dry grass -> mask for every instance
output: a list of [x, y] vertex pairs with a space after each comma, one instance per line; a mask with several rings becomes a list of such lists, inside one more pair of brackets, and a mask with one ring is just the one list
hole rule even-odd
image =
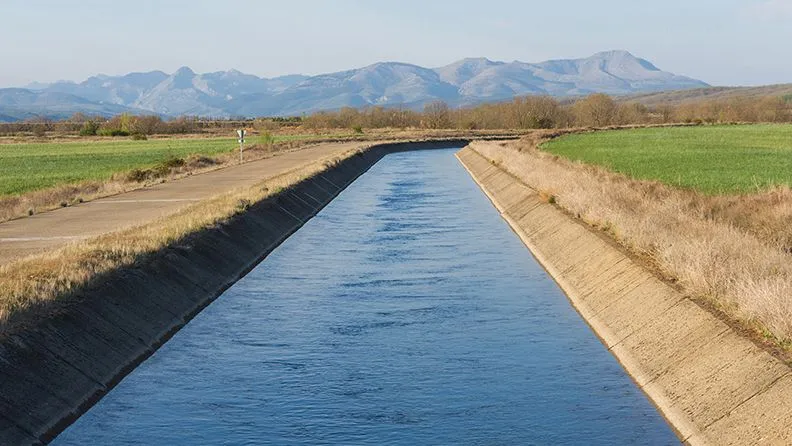
[[792, 190], [781, 188], [754, 195], [714, 197], [677, 189], [656, 182], [636, 181], [600, 168], [570, 161], [536, 150], [539, 143], [562, 132], [536, 132], [516, 144], [473, 144], [477, 151], [536, 189], [571, 214], [608, 233], [629, 250], [650, 262], [660, 274], [677, 283], [685, 293], [704, 300], [740, 323], [787, 347], [792, 339], [792, 257], [789, 253], [792, 246], [792, 230], [788, 226], [792, 213]]
[[318, 160], [311, 164], [269, 179], [257, 185], [236, 190], [196, 204], [175, 214], [141, 226], [71, 244], [57, 250], [0, 266], [0, 335], [17, 327], [29, 317], [24, 310], [31, 310], [37, 319], [57, 311], [65, 296], [71, 291], [87, 284], [93, 279], [105, 273], [134, 264], [198, 231], [220, 224], [237, 214], [245, 211], [251, 204], [259, 202], [300, 181], [325, 170], [360, 151], [355, 149], [338, 156]]

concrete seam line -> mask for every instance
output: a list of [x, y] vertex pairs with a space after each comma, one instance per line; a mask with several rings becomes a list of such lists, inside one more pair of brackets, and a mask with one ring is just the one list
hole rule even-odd
[[[321, 182], [317, 181], [315, 184], [317, 188], [318, 188], [323, 192], [329, 195], [333, 195], [334, 191], [326, 188], [326, 185], [321, 184]], [[317, 175], [317, 180], [322, 180], [321, 175]]]
[[22, 432], [29, 436], [30, 438], [35, 439], [37, 438], [37, 435], [27, 429], [14, 420], [5, 416], [1, 413], [0, 414], [0, 418], [6, 420]]
[[328, 183], [337, 190], [338, 190], [342, 189], [337, 185], [334, 183], [324, 175], [320, 173], [319, 178], [320, 178]]
[[[624, 336], [615, 344], [609, 348], [609, 350], [621, 345], [632, 337], [637, 333], [645, 328], [650, 325], [653, 321], [650, 320], [643, 324], [635, 328], [628, 334]], [[660, 317], [673, 310], [677, 307], [681, 305], [686, 301], [691, 303], [693, 302], [683, 296], [678, 299], [671, 306], [665, 309], [655, 317]], [[626, 297], [626, 295], [619, 298], [620, 301]]]
[[315, 206], [310, 203], [309, 203], [297, 194], [293, 192], [289, 192], [288, 196], [291, 197], [297, 201], [307, 206], [311, 209], [315, 209]]
[[[709, 347], [712, 343], [716, 342], [725, 334], [731, 332], [731, 329], [725, 324], [723, 324], [725, 328], [711, 336], [709, 340], [701, 345], [698, 349], [703, 349]], [[665, 373], [669, 373], [667, 369], [664, 373], [658, 373], [655, 377], [643, 384], [644, 386], [648, 386], [655, 383]]]
[[754, 393], [728, 410], [722, 415], [706, 425], [702, 429], [702, 431], [706, 431], [710, 427], [722, 419], [729, 416], [732, 413], [751, 400], [760, 395], [772, 389], [779, 381], [788, 376], [792, 376], [792, 372], [787, 372], [782, 374], [773, 380], [764, 387]]
[[288, 210], [279, 204], [277, 204], [277, 207], [284, 211], [286, 213], [291, 217], [293, 218], [302, 225], [304, 223], [300, 218], [296, 216]]
[[307, 192], [304, 192], [305, 195], [312, 200], [317, 203], [321, 203], [321, 200], [319, 200], [316, 198], [311, 194]]
[[[51, 349], [45, 345], [44, 349], [55, 357], [58, 358], [71, 368], [76, 371], [90, 381], [97, 385], [101, 388], [105, 388], [105, 384], [100, 382], [88, 375], [79, 367], [75, 365], [68, 359], [56, 352]], [[68, 400], [63, 402], [68, 403]]]

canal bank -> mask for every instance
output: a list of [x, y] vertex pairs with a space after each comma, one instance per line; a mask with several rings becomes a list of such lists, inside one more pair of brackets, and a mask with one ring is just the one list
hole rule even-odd
[[540, 198], [538, 193], [470, 148], [465, 148], [458, 157], [514, 230], [566, 293], [577, 310], [674, 427], [681, 439], [690, 444], [790, 444], [792, 437], [792, 375], [788, 366], [737, 333], [725, 323], [659, 280], [612, 244]]
[[159, 252], [132, 268], [114, 271], [96, 278], [85, 288], [74, 290], [68, 307], [5, 336], [0, 342], [0, 444], [35, 444], [48, 441], [92, 406], [125, 376], [148, 357], [206, 306], [259, 262], [350, 184], [386, 154], [400, 151], [464, 146], [468, 140], [446, 140], [378, 145], [348, 156], [320, 173], [306, 179], [262, 202], [251, 204], [248, 209], [221, 225], [205, 230]]

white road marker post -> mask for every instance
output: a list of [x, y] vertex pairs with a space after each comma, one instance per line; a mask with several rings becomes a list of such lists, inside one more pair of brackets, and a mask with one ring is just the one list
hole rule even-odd
[[240, 159], [240, 164], [244, 163], [243, 162], [243, 148], [245, 140], [246, 132], [244, 129], [240, 129], [242, 130], [237, 130], [238, 138], [239, 136], [238, 141], [240, 145], [240, 149], [239, 153]]

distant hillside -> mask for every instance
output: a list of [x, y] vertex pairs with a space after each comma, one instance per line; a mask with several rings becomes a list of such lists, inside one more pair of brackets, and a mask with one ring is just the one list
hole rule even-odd
[[81, 97], [72, 94], [49, 91], [35, 91], [13, 88], [11, 89], [0, 89], [0, 122], [12, 122], [40, 116], [44, 116], [54, 119], [64, 119], [78, 112], [92, 115], [111, 116], [125, 112], [140, 113], [144, 111], [114, 104], [105, 104], [95, 103]]
[[[619, 95], [708, 87], [704, 82], [662, 71], [651, 63], [624, 51], [608, 51], [583, 59], [547, 61], [542, 63], [498, 62], [483, 58], [462, 60], [447, 66], [433, 69], [396, 62], [377, 63], [363, 68], [309, 77], [296, 75], [267, 79], [234, 71], [198, 74], [185, 66], [170, 75], [159, 71], [113, 76], [97, 75], [81, 83], [59, 82], [50, 85], [38, 84], [40, 90], [23, 90], [36, 97], [29, 106], [0, 104], [0, 119], [17, 116], [44, 114], [57, 117], [68, 111], [105, 114], [123, 111], [155, 113], [168, 116], [187, 115], [222, 117], [235, 116], [295, 115], [345, 107], [392, 106], [419, 108], [430, 101], [443, 100], [453, 106], [505, 100], [524, 95], [545, 94], [561, 97], [579, 96], [598, 92]], [[0, 89], [0, 97], [17, 94], [19, 89]]]
[[676, 91], [628, 95], [618, 99], [624, 102], [639, 102], [643, 104], [652, 106], [661, 105], [678, 105], [686, 103], [701, 101], [713, 101], [728, 100], [736, 98], [786, 97], [792, 100], [792, 83], [775, 85], [755, 87], [713, 87]]

